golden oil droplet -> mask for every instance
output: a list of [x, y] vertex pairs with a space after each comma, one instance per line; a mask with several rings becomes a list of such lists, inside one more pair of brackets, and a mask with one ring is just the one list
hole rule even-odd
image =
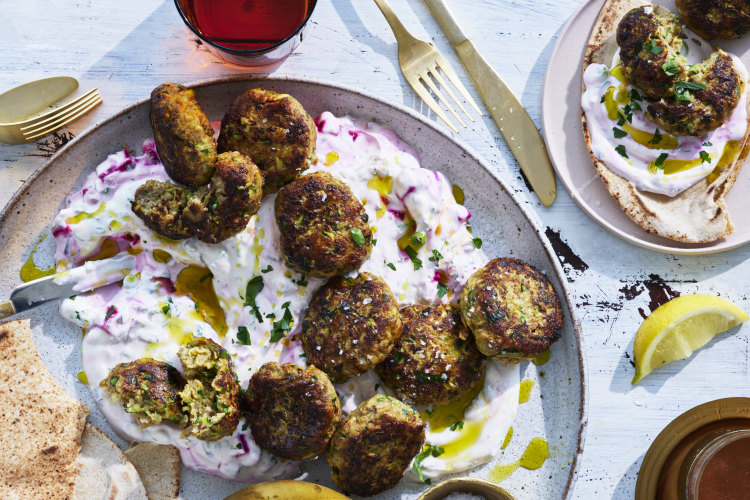
[[521, 381], [519, 395], [519, 403], [525, 403], [529, 401], [530, 396], [532, 388], [535, 384], [534, 380], [528, 379], [524, 379], [526, 380]]
[[534, 358], [532, 361], [534, 365], [539, 366], [543, 365], [549, 361], [551, 357], [551, 351], [552, 350], [548, 349], [543, 352]]
[[326, 166], [330, 166], [332, 165], [339, 160], [339, 155], [336, 151], [332, 151], [326, 154], [326, 158], [324, 164]]

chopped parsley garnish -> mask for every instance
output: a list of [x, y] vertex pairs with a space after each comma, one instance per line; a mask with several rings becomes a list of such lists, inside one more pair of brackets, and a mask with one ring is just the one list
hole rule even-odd
[[375, 246], [376, 246], [377, 242], [377, 239], [372, 239], [372, 245]]
[[614, 137], [615, 139], [619, 139], [624, 137], [627, 136], [627, 132], [623, 130], [616, 127], [613, 127], [613, 131]]
[[417, 256], [417, 251], [412, 248], [412, 247], [408, 246], [404, 248], [405, 252], [409, 257], [413, 264], [415, 271], [422, 268], [422, 261]]
[[394, 264], [392, 263], [387, 263], [387, 266], [394, 271], [396, 271], [396, 268]]
[[708, 153], [705, 151], [700, 151], [699, 154], [701, 159], [701, 163], [707, 162], [710, 163], [711, 159], [709, 153]]
[[670, 60], [663, 64], [662, 67], [663, 71], [669, 76], [674, 76], [680, 73], [681, 70], [679, 65], [675, 61], [674, 59], [670, 59]]
[[355, 228], [351, 230], [350, 230], [349, 234], [354, 242], [358, 247], [362, 247], [365, 243], [365, 237], [362, 232], [359, 228]]
[[625, 147], [624, 145], [620, 145], [615, 148], [615, 150], [616, 152], [625, 158], [628, 158]]
[[415, 375], [418, 381], [424, 384], [432, 384], [440, 382], [443, 378], [443, 374], [433, 374], [422, 371], [416, 371]]
[[618, 118], [617, 123], [618, 126], [623, 126], [626, 121], [626, 117], [619, 111], [617, 113]]
[[600, 98], [600, 103], [605, 103], [606, 99], [606, 94], [602, 95], [601, 100]]
[[256, 303], [256, 297], [264, 288], [263, 276], [256, 276], [248, 281], [244, 302], [244, 305], [251, 307], [251, 312], [255, 315], [258, 322], [262, 323], [263, 319]]
[[117, 376], [112, 376], [114, 377], [110, 378], [109, 383], [111, 386], [115, 386], [117, 383], [119, 379], [119, 377]]
[[105, 315], [105, 319], [104, 317], [105, 322], [114, 314], [118, 311], [117, 310], [114, 305], [110, 305]]
[[419, 481], [425, 484], [431, 484], [431, 480], [429, 478], [425, 479], [423, 473], [421, 469], [421, 464], [424, 459], [430, 456], [437, 457], [444, 453], [444, 449], [439, 446], [428, 445], [422, 452], [420, 452], [414, 460], [412, 468], [417, 475], [418, 475]]
[[690, 92], [686, 89], [681, 89], [677, 88], [679, 89], [675, 89], [674, 93], [677, 100], [683, 102], [691, 102]]
[[299, 286], [304, 287], [308, 285], [308, 281], [304, 275], [300, 275], [302, 276], [297, 280], [292, 280], [293, 282]]
[[[631, 102], [629, 106], [630, 106], [630, 110], [635, 111], [641, 111], [642, 109], [639, 103], [635, 102]], [[633, 120], [628, 120], [631, 121]]]
[[668, 157], [668, 153], [663, 153], [659, 155], [655, 161], [655, 166], [663, 170], [664, 166], [664, 162]]
[[170, 304], [165, 304], [161, 309], [164, 315], [170, 316], [171, 311]]
[[708, 141], [707, 141], [703, 143], [703, 146], [709, 147], [712, 146], [712, 143]]
[[677, 81], [675, 86], [679, 89], [694, 90], [703, 90], [707, 88], [705, 84], [686, 81]]
[[285, 310], [282, 319], [278, 321], [274, 321], [269, 342], [277, 342], [285, 337], [286, 333], [291, 330], [291, 326], [293, 322], [293, 318], [289, 309], [289, 304], [288, 302], [283, 305]]
[[262, 269], [261, 268], [261, 273], [267, 273], [273, 271], [273, 267], [269, 264], [266, 268]]
[[659, 54], [663, 51], [663, 47], [657, 44], [653, 38], [651, 38], [648, 43], [644, 45], [644, 48], [649, 52], [654, 55], [658, 55]]
[[629, 93], [631, 101], [642, 101], [643, 99], [639, 92], [636, 90], [638, 89], [632, 88]]
[[452, 431], [456, 431], [458, 429], [463, 429], [464, 425], [464, 422], [462, 421], [458, 421], [451, 425], [449, 429]]
[[424, 232], [415, 232], [411, 237], [411, 242], [414, 246], [418, 248], [423, 246], [426, 242], [426, 236]]
[[448, 291], [448, 287], [442, 283], [438, 282], [437, 285], [437, 293], [439, 298], [440, 298], [444, 297], [447, 293]]
[[472, 239], [473, 246], [478, 249], [481, 249], [483, 243], [481, 239], [482, 238], [476, 237]]
[[238, 329], [237, 339], [237, 343], [244, 345], [251, 345], [251, 341], [250, 339], [249, 332], [246, 326], [239, 326]]
[[433, 262], [437, 262], [444, 257], [443, 256], [438, 250], [433, 249], [432, 252], [433, 256], [428, 259], [429, 261]]
[[649, 144], [653, 144], [655, 145], [659, 144], [662, 140], [662, 135], [658, 128], [657, 128], [654, 133], [652, 139], [648, 141]]

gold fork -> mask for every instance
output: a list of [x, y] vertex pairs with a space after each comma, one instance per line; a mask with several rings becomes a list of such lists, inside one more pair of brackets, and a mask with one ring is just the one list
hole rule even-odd
[[474, 121], [442, 77], [440, 71], [446, 76], [449, 82], [453, 84], [468, 103], [475, 109], [477, 113], [481, 113], [479, 108], [459, 79], [455, 72], [433, 45], [413, 37], [405, 28], [395, 14], [386, 0], [374, 0], [389, 24], [397, 40], [399, 61], [402, 72], [408, 82], [422, 100], [455, 132], [458, 131], [438, 103], [429, 92], [432, 91], [438, 99], [463, 127], [467, 127], [449, 101], [443, 96], [435, 82], [439, 84], [453, 101], [470, 119]]
[[37, 117], [13, 123], [0, 123], [0, 141], [10, 144], [21, 144], [31, 142], [63, 128], [87, 113], [102, 102], [102, 98], [96, 87], [85, 94], [62, 106]]

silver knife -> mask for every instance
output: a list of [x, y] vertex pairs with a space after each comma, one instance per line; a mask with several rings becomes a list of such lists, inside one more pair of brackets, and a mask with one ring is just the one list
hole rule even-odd
[[544, 206], [550, 206], [554, 201], [556, 194], [554, 173], [545, 144], [535, 124], [512, 91], [495, 71], [480, 54], [458, 25], [444, 0], [423, 0], [442, 29], [461, 60], [510, 149], [514, 155], [534, 191]]
[[46, 277], [28, 282], [14, 289], [11, 293], [10, 300], [5, 302], [0, 302], [0, 319], [20, 313], [51, 301], [76, 295], [106, 285], [122, 280], [135, 268], [136, 261], [133, 255], [123, 254], [118, 256], [98, 261], [90, 261], [81, 266]]

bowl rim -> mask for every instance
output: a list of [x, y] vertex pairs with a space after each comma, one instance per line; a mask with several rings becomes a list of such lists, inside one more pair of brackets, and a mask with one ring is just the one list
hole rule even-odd
[[307, 24], [317, 5], [317, 0], [307, 0], [310, 6], [307, 15], [295, 30], [283, 39], [271, 45], [265, 47], [254, 49], [236, 49], [220, 44], [209, 39], [198, 30], [189, 20], [183, 10], [179, 0], [174, 0], [174, 3], [180, 16], [187, 27], [204, 42], [218, 49], [232, 54], [245, 56], [260, 55], [270, 52], [286, 43], [297, 35]]

